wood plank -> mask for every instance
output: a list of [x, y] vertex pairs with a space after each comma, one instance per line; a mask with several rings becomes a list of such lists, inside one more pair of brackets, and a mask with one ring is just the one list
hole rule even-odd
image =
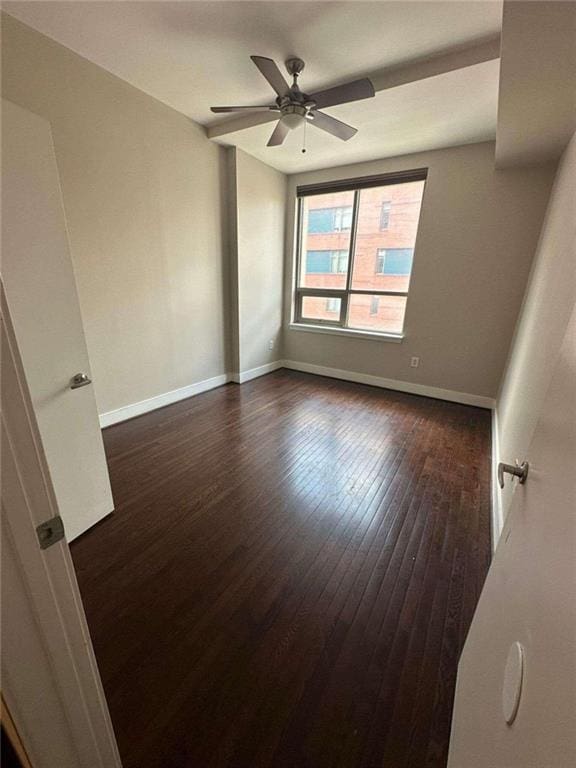
[[283, 370], [242, 385], [227, 385], [103, 431], [117, 512], [72, 545], [73, 556], [125, 768], [241, 767], [282, 768], [445, 766], [457, 661], [489, 563], [490, 413], [481, 409]]

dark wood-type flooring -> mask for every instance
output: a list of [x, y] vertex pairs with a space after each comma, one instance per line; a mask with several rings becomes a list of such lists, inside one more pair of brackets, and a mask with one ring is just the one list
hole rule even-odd
[[288, 371], [279, 371], [241, 386], [231, 384], [103, 431], [117, 511], [73, 544], [72, 550], [95, 648], [125, 768], [404, 768], [441, 768], [446, 762], [457, 661], [489, 563], [489, 412], [476, 408]]

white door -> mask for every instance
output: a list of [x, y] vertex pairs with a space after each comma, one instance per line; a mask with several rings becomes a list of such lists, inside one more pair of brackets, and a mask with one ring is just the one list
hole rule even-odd
[[49, 122], [7, 101], [2, 99], [2, 277], [41, 436], [67, 537], [69, 542], [113, 510], [113, 503], [93, 388], [89, 385], [70, 389], [71, 378], [78, 373], [91, 375], [69, 247], [57, 168]]
[[53, 531], [57, 531], [58, 509], [2, 287], [1, 304], [1, 372], [2, 412], [1, 427], [2, 473], [2, 604], [2, 693], [31, 763], [36, 768], [120, 768], [120, 762], [67, 543], [56, 537], [50, 547], [41, 548], [36, 528], [48, 520]]
[[448, 768], [569, 768], [576, 765], [576, 309], [568, 327], [527, 457], [530, 467], [527, 482], [515, 488], [512, 506], [484, 587], [459, 664]]

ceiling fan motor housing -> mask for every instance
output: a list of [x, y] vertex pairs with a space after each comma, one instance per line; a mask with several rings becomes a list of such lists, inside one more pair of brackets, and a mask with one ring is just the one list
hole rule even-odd
[[295, 105], [301, 105], [312, 109], [315, 105], [315, 102], [305, 93], [301, 91], [296, 83], [284, 96], [277, 96], [276, 101], [277, 105], [281, 108], [288, 104]]

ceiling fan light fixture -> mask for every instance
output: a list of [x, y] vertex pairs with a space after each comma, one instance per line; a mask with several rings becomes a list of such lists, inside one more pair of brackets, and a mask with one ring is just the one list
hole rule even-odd
[[303, 124], [306, 118], [307, 110], [304, 106], [290, 105], [282, 108], [281, 121], [288, 129], [292, 130]]

